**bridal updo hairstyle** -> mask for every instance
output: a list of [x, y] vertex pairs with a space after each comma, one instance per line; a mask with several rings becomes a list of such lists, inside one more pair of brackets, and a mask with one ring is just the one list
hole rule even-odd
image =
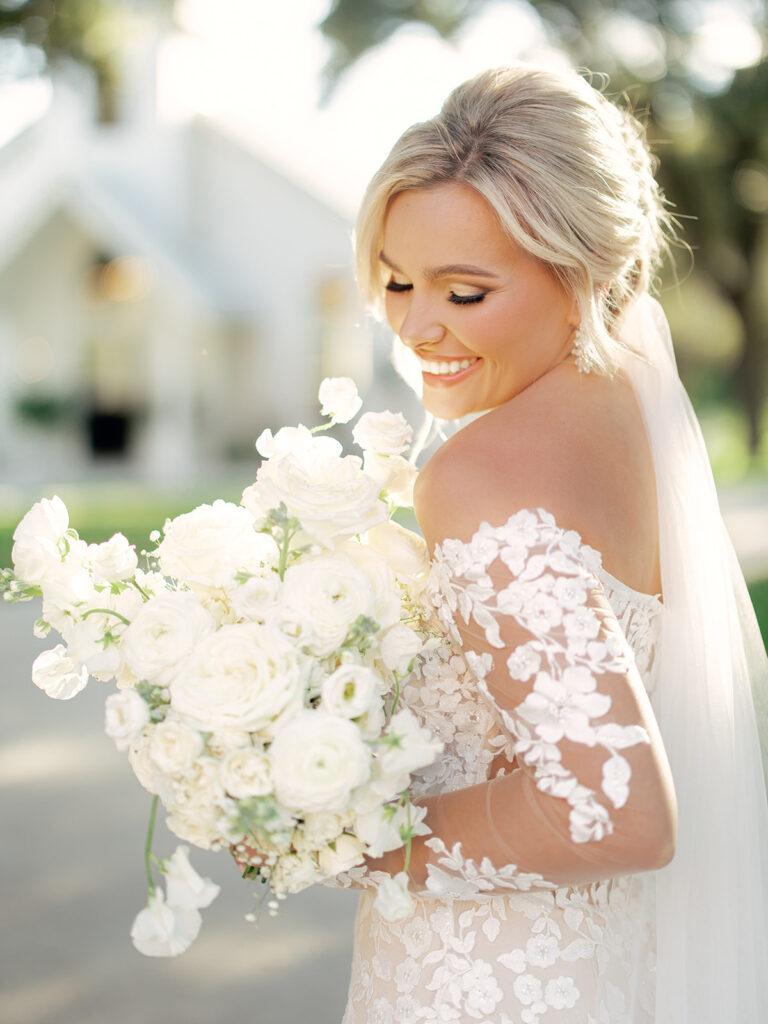
[[665, 247], [665, 237], [671, 221], [654, 177], [655, 162], [645, 143], [642, 125], [577, 75], [521, 66], [485, 71], [453, 90], [436, 118], [413, 125], [402, 135], [367, 188], [356, 225], [357, 275], [362, 299], [376, 311], [381, 311], [385, 281], [380, 259], [387, 208], [396, 195], [410, 189], [424, 189], [447, 183], [463, 183], [475, 189], [495, 212], [509, 238], [544, 263], [580, 304], [582, 335], [596, 370], [611, 374], [616, 367], [618, 326], [629, 303], [647, 288]]

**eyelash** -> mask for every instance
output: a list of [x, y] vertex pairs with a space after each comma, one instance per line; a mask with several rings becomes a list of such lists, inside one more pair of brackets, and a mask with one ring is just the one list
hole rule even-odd
[[[484, 300], [487, 293], [482, 292], [475, 295], [467, 296], [461, 296], [451, 293], [448, 301], [457, 305], [466, 305], [477, 304]], [[385, 285], [385, 289], [393, 293], [402, 293], [412, 290], [413, 285], [399, 283], [391, 280]]]

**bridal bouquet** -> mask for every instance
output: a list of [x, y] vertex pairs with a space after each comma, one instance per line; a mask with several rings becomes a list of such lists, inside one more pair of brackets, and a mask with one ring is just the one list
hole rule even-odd
[[[423, 540], [390, 518], [395, 508], [410, 505], [415, 469], [404, 457], [412, 431], [400, 414], [365, 413], [352, 433], [365, 458], [343, 454], [341, 445], [321, 431], [354, 417], [362, 405], [352, 380], [325, 379], [319, 395], [327, 425], [310, 430], [303, 426], [263, 432], [256, 444], [264, 462], [238, 505], [218, 500], [168, 521], [141, 569], [134, 549], [120, 532], [102, 544], [86, 544], [70, 526], [67, 508], [58, 497], [41, 500], [26, 514], [14, 533], [13, 570], [4, 570], [0, 584], [8, 601], [42, 597], [42, 616], [34, 626], [39, 638], [55, 630], [63, 641], [35, 658], [32, 680], [52, 698], [70, 699], [93, 679], [116, 682], [117, 690], [106, 699], [106, 732], [126, 755], [140, 783], [154, 796], [146, 848], [149, 901], [133, 923], [132, 940], [142, 954], [163, 956], [181, 953], [198, 934], [201, 910], [216, 897], [219, 888], [193, 871], [184, 845], [162, 862], [150, 852], [158, 800], [167, 813], [166, 825], [177, 837], [202, 849], [231, 849], [246, 873], [267, 882], [270, 914], [278, 909], [275, 901], [405, 844], [406, 869], [412, 836], [429, 832], [407, 792], [412, 772], [431, 763], [442, 747], [407, 709], [398, 707], [399, 686], [430, 639], [419, 609], [428, 566]], [[392, 919], [408, 911], [406, 871], [382, 884], [376, 899], [381, 912]], [[165, 875], [165, 891], [153, 881], [153, 866]]]

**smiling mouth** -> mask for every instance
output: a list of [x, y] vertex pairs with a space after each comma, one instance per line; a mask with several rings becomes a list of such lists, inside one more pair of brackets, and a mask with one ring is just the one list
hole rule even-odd
[[467, 359], [444, 361], [419, 359], [420, 366], [423, 372], [431, 375], [447, 377], [456, 375], [469, 368], [479, 361], [477, 357]]

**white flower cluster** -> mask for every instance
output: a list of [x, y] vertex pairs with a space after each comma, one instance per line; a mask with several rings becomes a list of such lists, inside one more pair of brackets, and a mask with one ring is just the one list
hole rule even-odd
[[[414, 472], [403, 457], [411, 431], [401, 416], [365, 414], [355, 428], [355, 440], [365, 451], [365, 460], [345, 455], [337, 441], [301, 426], [262, 434], [257, 447], [265, 460], [239, 506], [219, 500], [168, 521], [146, 571], [139, 569], [135, 551], [120, 533], [104, 544], [88, 545], [70, 528], [67, 510], [60, 498], [43, 499], [27, 514], [14, 532], [14, 570], [0, 580], [8, 600], [42, 595], [44, 613], [35, 630], [43, 637], [53, 627], [64, 640], [35, 659], [32, 680], [50, 696], [66, 700], [82, 690], [89, 678], [116, 680], [117, 690], [106, 701], [106, 731], [127, 755], [140, 783], [164, 805], [169, 829], [183, 840], [205, 849], [229, 848], [280, 897], [402, 846], [414, 835], [427, 833], [423, 810], [411, 806], [407, 794], [411, 773], [431, 762], [442, 747], [408, 710], [396, 708], [400, 680], [408, 674], [428, 637], [418, 609], [428, 570], [424, 541], [388, 518], [388, 511], [410, 499]], [[169, 881], [167, 897], [152, 885], [148, 906], [134, 922], [135, 946], [148, 955], [173, 955], [187, 946], [199, 929], [199, 909], [214, 897], [179, 852], [162, 869], [205, 891], [197, 902]], [[331, 422], [345, 422], [360, 408], [354, 383], [344, 380], [324, 381], [320, 397]]]

